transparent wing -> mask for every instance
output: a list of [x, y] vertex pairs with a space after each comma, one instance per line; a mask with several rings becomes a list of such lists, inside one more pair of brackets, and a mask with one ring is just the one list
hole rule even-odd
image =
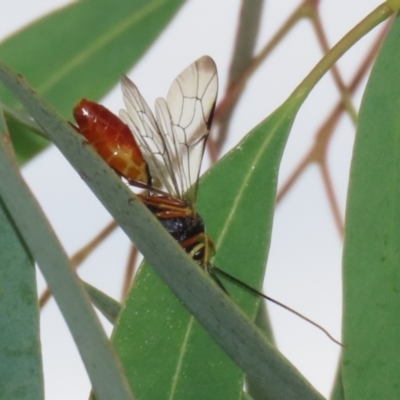
[[203, 56], [184, 70], [174, 81], [168, 93], [166, 102], [163, 98], [157, 99], [155, 106], [156, 119], [135, 85], [126, 77], [122, 77], [122, 89], [126, 110], [121, 110], [120, 115], [124, 122], [128, 124], [142, 150], [152, 175], [158, 177], [169, 193], [176, 197], [187, 200], [189, 204], [194, 205], [196, 197], [198, 179], [205, 146], [212, 120], [217, 95], [218, 81], [216, 67], [214, 62], [209, 56]]
[[174, 157], [176, 157], [176, 174], [179, 187], [180, 197], [185, 197], [191, 204], [195, 203], [197, 191], [197, 183], [205, 147], [213, 117], [218, 89], [218, 79], [216, 65], [210, 56], [203, 56], [188, 67], [178, 76], [171, 86], [167, 96], [166, 103], [171, 120], [171, 147], [174, 147]]
[[121, 82], [124, 102], [127, 111], [121, 109], [119, 114], [122, 120], [128, 125], [139, 145], [143, 153], [143, 155], [150, 168], [151, 175], [158, 178], [165, 187], [168, 192], [174, 196], [179, 197], [180, 193], [179, 188], [175, 181], [174, 170], [173, 163], [169, 160], [170, 156], [165, 137], [161, 134], [160, 129], [150, 109], [134, 83], [125, 76], [123, 76]]

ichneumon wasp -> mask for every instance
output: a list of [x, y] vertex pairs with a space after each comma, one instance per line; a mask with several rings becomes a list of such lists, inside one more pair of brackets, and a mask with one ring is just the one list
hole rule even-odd
[[228, 294], [217, 273], [235, 282], [254, 294], [258, 295], [292, 312], [320, 329], [334, 341], [340, 344], [322, 327], [292, 309], [262, 293], [210, 263], [210, 260], [215, 251], [214, 244], [206, 232], [203, 221], [196, 209], [197, 188], [201, 164], [214, 113], [218, 88], [218, 78], [216, 65], [210, 56], [203, 56], [185, 69], [173, 82], [165, 99], [157, 98], [155, 105], [155, 117], [134, 83], [123, 75], [121, 83], [126, 110], [120, 110], [120, 118], [101, 105], [85, 99], [81, 100], [72, 111], [78, 125], [75, 129], [85, 137], [98, 153], [114, 171], [131, 185], [146, 190], [138, 195], [141, 200], [156, 217], [168, 232], [179, 242], [183, 249], [211, 275], [222, 290]]

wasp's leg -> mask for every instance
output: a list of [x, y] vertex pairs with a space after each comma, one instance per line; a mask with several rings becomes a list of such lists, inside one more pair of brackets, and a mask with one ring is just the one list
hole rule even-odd
[[[181, 246], [185, 249], [192, 258], [201, 263], [203, 267], [207, 269], [206, 265], [208, 264], [211, 257], [215, 252], [215, 248], [213, 243], [210, 237], [206, 233], [202, 232], [181, 242]], [[197, 257], [198, 254], [201, 254], [200, 258]], [[190, 251], [187, 250], [190, 248]]]
[[196, 254], [202, 253], [202, 256], [200, 262], [201, 265], [205, 270], [214, 280], [221, 289], [229, 296], [228, 292], [216, 274], [214, 267], [209, 261], [215, 250], [214, 244], [209, 236], [205, 233], [201, 233], [180, 243], [184, 250], [193, 246], [188, 254], [196, 261]]

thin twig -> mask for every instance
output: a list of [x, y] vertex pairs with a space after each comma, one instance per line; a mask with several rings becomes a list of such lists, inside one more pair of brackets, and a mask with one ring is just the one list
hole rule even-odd
[[[339, 101], [336, 105], [327, 119], [317, 132], [315, 142], [313, 146], [303, 158], [293, 172], [280, 191], [277, 197], [278, 204], [286, 195], [297, 180], [305, 170], [307, 166], [314, 162], [321, 164], [324, 162], [328, 146], [336, 126], [344, 110], [344, 106], [342, 101]], [[375, 58], [381, 44], [389, 28], [391, 21], [389, 21], [382, 30], [359, 67], [348, 88], [348, 92], [352, 94], [356, 91]]]
[[344, 235], [344, 225], [335, 193], [327, 164], [326, 159], [320, 164], [320, 168], [322, 175], [322, 177], [327, 194], [328, 199], [333, 215], [334, 220], [340, 236], [343, 237]]
[[[312, 12], [312, 8], [309, 4], [310, 0], [305, 0], [289, 17], [271, 39], [264, 47], [259, 54], [252, 59], [243, 70], [239, 77], [229, 84], [224, 96], [218, 105], [215, 112], [214, 121], [216, 123], [220, 123], [226, 119], [230, 110], [235, 106], [249, 79], [262, 63], [271, 53], [291, 29], [304, 17], [308, 17], [310, 12]], [[213, 162], [215, 162], [218, 156], [220, 150], [224, 143], [225, 139], [222, 135], [209, 145], [209, 150], [215, 147], [215, 151], [210, 151], [210, 157]]]
[[277, 203], [280, 203], [287, 193], [292, 187], [297, 180], [308, 166], [313, 160], [313, 156], [311, 152], [310, 152], [306, 154], [287, 181], [284, 184], [280, 190], [277, 196]]
[[[252, 59], [260, 25], [262, 11], [264, 0], [242, 0], [242, 4], [240, 12], [239, 25], [237, 31], [235, 43], [230, 68], [228, 79], [228, 86], [238, 79]], [[218, 158], [221, 149], [223, 144], [226, 140], [229, 123], [237, 101], [236, 100], [225, 114], [223, 119], [219, 121], [219, 125], [215, 139], [209, 142], [208, 150], [209, 150], [211, 159], [215, 162]]]
[[129, 291], [134, 276], [137, 259], [139, 253], [137, 247], [133, 244], [131, 244], [131, 247], [129, 255], [127, 264], [125, 270], [125, 274], [123, 282], [123, 286], [121, 296], [121, 301], [124, 301]]
[[[351, 94], [345, 84], [339, 72], [337, 64], [334, 64], [330, 71], [337, 86], [341, 95], [342, 101], [350, 117], [355, 125], [357, 124], [357, 112], [351, 100]], [[319, 2], [314, 4], [314, 12], [310, 14], [310, 18], [313, 26], [315, 30], [316, 35], [324, 54], [328, 53], [330, 49], [326, 35], [322, 24], [318, 6]]]
[[[70, 259], [70, 263], [76, 270], [96, 248], [116, 229], [118, 225], [115, 221], [112, 221], [97, 235], [93, 239], [74, 254]], [[42, 310], [43, 308], [51, 297], [52, 294], [48, 288], [46, 288], [41, 295], [39, 301], [39, 305]]]

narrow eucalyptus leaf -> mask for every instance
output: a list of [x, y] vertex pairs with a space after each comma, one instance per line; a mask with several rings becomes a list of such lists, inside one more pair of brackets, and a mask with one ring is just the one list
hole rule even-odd
[[361, 399], [395, 399], [400, 398], [399, 378], [400, 374], [400, 318], [400, 117], [400, 19], [396, 18], [382, 47], [368, 82], [362, 102], [352, 161], [346, 218], [346, 227], [344, 257], [344, 346], [341, 373], [346, 400]]
[[36, 288], [36, 276], [34, 264], [23, 242], [0, 197], [0, 242], [1, 246], [0, 257], [0, 367], [0, 398], [18, 400], [44, 400], [44, 389], [39, 330], [39, 312]]

